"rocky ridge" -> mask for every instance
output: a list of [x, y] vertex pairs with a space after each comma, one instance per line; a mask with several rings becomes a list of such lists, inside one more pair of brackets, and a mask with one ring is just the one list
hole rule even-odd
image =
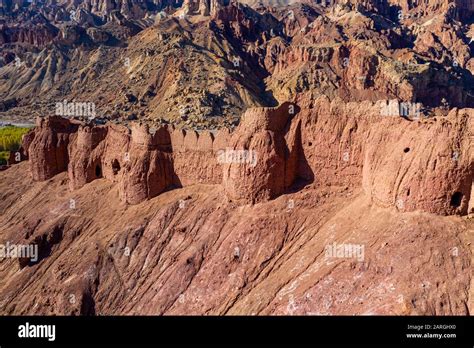
[[[18, 0], [0, 0], [2, 63], [0, 70], [0, 109], [6, 115], [37, 112], [36, 127], [24, 137], [19, 159], [27, 159], [0, 172], [0, 243], [31, 244], [38, 246], [38, 259], [0, 258], [0, 314], [106, 315], [142, 314], [352, 315], [356, 314], [467, 315], [474, 311], [472, 276], [474, 192], [474, 121], [472, 93], [472, 2], [430, 0], [423, 3], [364, 1], [290, 3], [288, 7], [200, 1], [177, 3], [106, 0], [48, 2], [37, 16], [32, 14], [30, 5]], [[53, 117], [56, 101], [90, 101], [98, 108], [97, 117]], [[36, 32], [28, 26], [34, 23], [41, 29]]]
[[[473, 76], [471, 5], [466, 2], [432, 1], [426, 4], [365, 2], [297, 3], [282, 7], [249, 6], [234, 2], [138, 3], [132, 2], [84, 2], [79, 8], [69, 2], [44, 6], [43, 12], [52, 7], [67, 11], [74, 10], [79, 14], [88, 13], [94, 18], [71, 21], [42, 14], [28, 14], [28, 7], [21, 7], [5, 16], [2, 42], [3, 64], [0, 68], [2, 109], [4, 118], [43, 116], [54, 112], [55, 104], [64, 100], [95, 103], [98, 122], [110, 120], [122, 123], [137, 119], [154, 126], [170, 123], [200, 130], [236, 126], [242, 113], [249, 107], [272, 107], [294, 99], [297, 94], [311, 92], [315, 96], [339, 97], [346, 101], [396, 99], [406, 102], [421, 102], [425, 108], [438, 108], [445, 113], [452, 107], [473, 107]], [[24, 16], [21, 26], [15, 16]]]
[[[468, 213], [474, 203], [470, 201], [474, 167], [472, 136], [474, 127], [472, 109], [454, 109], [445, 117], [430, 119], [407, 120], [397, 115], [382, 115], [382, 103], [343, 103], [339, 100], [329, 101], [326, 96], [314, 100], [308, 95], [303, 95], [298, 104], [286, 103], [277, 108], [248, 109], [234, 133], [224, 129], [215, 134], [209, 131], [188, 131], [166, 126], [151, 130], [147, 125], [133, 124], [131, 128], [112, 125], [98, 126], [83, 124], [56, 117], [38, 120], [37, 128], [31, 131], [24, 146], [30, 160], [33, 179], [44, 181], [67, 169], [71, 188], [75, 190], [98, 178], [104, 178], [120, 184], [120, 194], [125, 202], [135, 204], [156, 196], [169, 188], [197, 184], [222, 184], [230, 199], [252, 203], [270, 200], [287, 191], [297, 179], [312, 183], [319, 174], [326, 178], [328, 185], [342, 185], [361, 186], [372, 199], [384, 206], [396, 206], [403, 211], [419, 210], [444, 215]], [[404, 133], [395, 141], [386, 141], [402, 127]]]
[[[24, 147], [30, 163], [20, 163], [1, 173], [2, 238], [13, 242], [39, 244], [40, 260], [30, 263], [7, 258], [0, 262], [0, 273], [6, 281], [0, 289], [2, 313], [14, 314], [323, 314], [467, 314], [472, 311], [471, 262], [472, 220], [461, 217], [472, 211], [473, 153], [472, 149], [473, 109], [454, 109], [446, 116], [415, 120], [381, 114], [378, 102], [348, 103], [302, 94], [296, 103], [283, 104], [278, 108], [249, 109], [233, 133], [192, 132], [164, 127], [153, 130], [142, 124], [128, 127], [112, 125], [94, 126], [54, 117], [39, 120], [36, 128], [25, 137]], [[365, 245], [363, 258], [332, 258], [327, 255], [328, 245]], [[219, 149], [255, 151], [256, 157], [242, 157], [227, 164]]]

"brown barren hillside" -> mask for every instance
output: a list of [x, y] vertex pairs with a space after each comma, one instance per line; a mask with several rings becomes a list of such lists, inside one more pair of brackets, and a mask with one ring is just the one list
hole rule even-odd
[[[316, 100], [301, 98], [292, 116], [292, 104], [285, 104], [275, 109], [252, 109], [247, 112], [238, 128], [218, 145], [201, 143], [202, 133], [192, 145], [187, 132], [181, 140], [164, 129], [152, 135], [141, 128], [133, 128], [120, 145], [113, 130], [103, 126], [100, 133], [93, 126], [70, 124], [68, 120], [52, 119], [38, 127], [25, 145], [31, 160], [1, 172], [2, 212], [2, 238], [17, 242], [39, 244], [40, 259], [37, 263], [9, 260], [1, 262], [3, 313], [8, 314], [410, 314], [468, 314], [472, 309], [472, 240], [473, 222], [467, 214], [472, 211], [473, 152], [472, 143], [473, 113], [467, 109], [450, 112], [449, 116], [427, 121], [413, 121], [377, 114], [378, 106], [370, 102], [342, 104], [323, 97]], [[255, 151], [258, 163], [214, 163], [220, 147]], [[327, 252], [334, 245], [361, 245], [360, 253], [347, 257]], [[205, 171], [189, 173], [194, 161], [202, 168], [217, 166], [212, 175]], [[58, 148], [62, 142], [71, 156], [63, 158], [50, 152]], [[166, 178], [170, 180], [163, 193], [155, 187]], [[118, 166], [112, 158], [121, 160], [129, 152], [129, 159]], [[462, 146], [458, 156], [450, 156], [455, 146]], [[393, 133], [400, 134], [395, 141], [386, 139]], [[89, 151], [84, 157], [76, 155], [82, 151]], [[70, 185], [80, 179], [84, 185]], [[134, 141], [140, 133], [141, 144]]]
[[[250, 6], [236, 1], [128, 1], [110, 0], [23, 2], [15, 0], [0, 0], [0, 122], [34, 122], [34, 127], [23, 137], [21, 150], [10, 154], [9, 165], [0, 167], [0, 315], [171, 315], [175, 314], [222, 315], [350, 315], [373, 314], [404, 315], [470, 315], [474, 310], [473, 254], [474, 210], [474, 9], [472, 1], [431, 0], [416, 4], [404, 1], [249, 2]], [[33, 246], [38, 252], [37, 257], [5, 254], [8, 245]]]

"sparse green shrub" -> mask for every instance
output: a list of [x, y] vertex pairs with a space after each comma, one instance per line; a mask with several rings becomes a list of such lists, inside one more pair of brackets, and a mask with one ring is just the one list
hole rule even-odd
[[20, 148], [22, 136], [28, 132], [30, 128], [26, 128], [11, 126], [0, 128], [0, 152], [16, 151]]
[[10, 153], [5, 151], [0, 151], [0, 165], [6, 165], [7, 163], [7, 159], [8, 161], [9, 155]]

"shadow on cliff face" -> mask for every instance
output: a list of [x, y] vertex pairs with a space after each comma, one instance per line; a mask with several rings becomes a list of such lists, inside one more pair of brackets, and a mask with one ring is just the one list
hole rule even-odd
[[52, 252], [54, 245], [58, 244], [62, 241], [64, 232], [64, 223], [55, 226], [52, 230], [37, 236], [31, 243], [32, 244], [37, 246], [38, 254], [36, 259], [34, 260], [31, 258], [19, 258], [19, 263], [21, 269], [27, 266], [33, 266], [39, 263], [44, 259], [50, 256]]
[[474, 213], [474, 161], [466, 165], [466, 166], [459, 183], [453, 187], [451, 192], [448, 192], [445, 199], [449, 202], [449, 207], [453, 209], [452, 214], [461, 215], [466, 215]]
[[466, 203], [467, 209], [467, 214], [474, 214], [474, 161], [470, 166], [470, 177], [468, 180], [468, 185], [466, 193], [467, 205]]
[[[295, 165], [295, 173], [293, 181], [288, 190], [288, 192], [298, 192], [306, 186], [314, 182], [315, 176], [313, 171], [309, 164], [304, 151], [303, 146], [301, 130], [301, 122], [297, 121], [294, 135], [294, 139], [293, 148], [289, 155], [291, 159], [294, 155], [295, 159], [294, 167]], [[301, 111], [300, 107], [296, 106], [295, 111], [295, 115], [288, 120], [287, 131], [288, 133], [291, 125], [296, 116]]]
[[80, 313], [81, 316], [95, 316], [96, 314], [95, 306], [95, 302], [94, 298], [91, 293], [89, 289], [83, 293], [82, 298]]
[[303, 153], [300, 159], [298, 164], [297, 171], [297, 175], [291, 188], [291, 192], [297, 192], [304, 188], [304, 187], [313, 183], [315, 178], [314, 173], [309, 164], [306, 158]]
[[[183, 186], [183, 185], [178, 175], [174, 174], [173, 183], [173, 185], [167, 187], [164, 191], [164, 192], [174, 190], [172, 189], [182, 188]], [[173, 167], [173, 171], [174, 173], [174, 169]]]
[[430, 62], [433, 68], [419, 75], [415, 84], [417, 92], [415, 98], [415, 102], [421, 102], [424, 106], [431, 107], [445, 107], [443, 100], [449, 105], [449, 108], [457, 107], [458, 108], [474, 108], [474, 89], [466, 86], [474, 86], [474, 77], [468, 69], [459, 66], [451, 68], [453, 70], [446, 70], [443, 65], [435, 62]]
[[100, 164], [96, 164], [95, 169], [95, 177], [98, 178], [102, 178], [102, 169]]

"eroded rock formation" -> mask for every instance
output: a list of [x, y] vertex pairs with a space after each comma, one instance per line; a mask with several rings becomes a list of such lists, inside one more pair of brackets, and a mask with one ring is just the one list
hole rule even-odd
[[[314, 100], [307, 95], [300, 98], [296, 104], [286, 103], [277, 108], [257, 108], [246, 111], [239, 126], [231, 135], [223, 129], [216, 134], [206, 131], [201, 132], [163, 127], [151, 130], [145, 125], [135, 124], [129, 129], [123, 126], [80, 126], [65, 119], [49, 118], [39, 120], [30, 146], [25, 142], [30, 158], [32, 174], [35, 180], [46, 180], [62, 171], [68, 170], [71, 190], [75, 190], [96, 179], [102, 178], [119, 183], [121, 199], [125, 202], [135, 204], [156, 196], [168, 189], [196, 184], [222, 184], [228, 198], [241, 203], [256, 203], [270, 200], [288, 191], [296, 180], [321, 185], [347, 185], [353, 187], [362, 187], [368, 196], [381, 206], [393, 206], [402, 211], [419, 210], [443, 215], [468, 213], [474, 171], [472, 145], [473, 114], [471, 109], [454, 109], [445, 117], [408, 119], [399, 114], [389, 116], [381, 111], [385, 105], [379, 102], [347, 103], [322, 97]], [[401, 133], [395, 140], [390, 140], [394, 133]]]
[[[473, 107], [472, 1], [319, 1], [281, 5], [285, 0], [265, 0], [252, 8], [234, 1], [100, 0], [74, 1], [0, 0], [0, 14], [8, 17], [0, 27], [0, 111], [15, 118], [53, 114], [55, 102], [92, 102], [98, 111], [93, 123], [55, 117], [38, 118], [36, 128], [24, 136], [20, 157], [30, 161], [0, 168], [0, 242], [38, 245], [39, 257], [36, 261], [25, 258], [0, 260], [0, 314], [106, 315], [111, 314], [316, 314], [371, 314], [464, 315], [474, 312], [472, 272], [474, 193]], [[356, 248], [357, 254], [339, 256], [333, 248], [339, 247]]]
[[386, 205], [394, 205], [402, 211], [409, 211], [420, 210], [445, 215], [456, 214], [467, 214], [474, 175], [474, 158], [472, 132], [474, 124], [474, 114], [472, 109], [457, 110], [453, 109], [446, 119], [428, 120], [422, 123], [412, 122], [405, 124], [398, 137], [394, 138], [389, 130], [393, 128], [393, 120], [387, 119], [369, 135], [372, 140], [367, 146], [365, 155], [363, 180], [364, 189], [379, 203]]
[[[198, 132], [190, 130], [186, 131], [164, 127], [150, 130], [147, 125], [133, 124], [131, 129], [121, 126], [98, 126], [71, 124], [68, 120], [55, 118], [39, 119], [32, 143], [29, 147], [26, 138], [24, 145], [30, 151], [32, 173], [35, 180], [46, 180], [61, 171], [68, 170], [71, 190], [75, 190], [94, 180], [102, 177], [120, 184], [120, 196], [124, 202], [135, 204], [156, 196], [168, 188], [199, 183], [217, 184], [223, 182], [230, 197], [251, 202], [270, 199], [284, 192], [291, 184], [294, 177], [294, 169], [287, 169], [289, 153], [284, 137], [285, 128], [291, 115], [296, 113], [295, 106], [288, 103], [276, 109], [258, 109], [248, 112], [240, 127], [235, 131], [231, 140], [228, 132], [224, 129], [215, 134], [208, 131]], [[251, 158], [235, 158], [242, 153], [246, 156], [246, 151], [255, 155]], [[60, 139], [57, 147], [53, 149], [51, 144], [56, 141], [56, 137]], [[64, 134], [64, 129], [76, 131], [73, 135], [69, 133]], [[255, 172], [249, 171], [250, 167], [255, 168]]]
[[[46, 3], [43, 10], [37, 3], [25, 4], [12, 12], [0, 26], [0, 79], [5, 80], [0, 86], [0, 99], [17, 101], [0, 106], [7, 118], [30, 118], [51, 113], [49, 102], [61, 102], [73, 95], [77, 100], [95, 103], [100, 119], [125, 121], [138, 119], [155, 127], [170, 123], [186, 128], [208, 129], [231, 128], [237, 125], [239, 118], [248, 107], [273, 107], [291, 99], [297, 94], [310, 92], [315, 96], [341, 97], [344, 101], [395, 99], [410, 102], [420, 102], [427, 107], [470, 107], [474, 106], [472, 40], [472, 2], [435, 0], [421, 3], [366, 1], [324, 1], [297, 3], [278, 7], [250, 6], [234, 1], [111, 1], [98, 1]], [[39, 100], [33, 109], [26, 102], [31, 96]], [[56, 90], [55, 85], [68, 86]]]
[[241, 124], [234, 133], [230, 142], [230, 146], [220, 155], [225, 157], [223, 169], [224, 173], [223, 180], [223, 185], [227, 194], [231, 199], [243, 201], [249, 203], [255, 203], [272, 199], [285, 192], [291, 185], [295, 176], [295, 163], [290, 163], [290, 153], [285, 138], [285, 129], [289, 126], [289, 122], [296, 112], [295, 105], [286, 103], [275, 109], [250, 109], [243, 115]]
[[80, 124], [78, 124], [62, 118], [53, 116], [45, 119], [37, 119], [36, 128], [34, 132], [34, 137], [31, 141], [28, 147], [25, 141], [24, 146], [28, 153], [31, 166], [31, 171], [32, 175], [35, 180], [46, 180], [61, 172], [66, 171], [69, 163], [68, 147], [71, 140], [75, 136]]
[[[148, 127], [132, 127], [131, 138], [128, 152], [122, 151], [124, 159], [123, 165], [124, 171], [121, 183], [121, 196], [123, 201], [133, 204], [139, 203], [146, 199], [154, 197], [161, 193], [166, 189], [174, 184], [174, 176], [172, 159], [171, 138], [169, 132], [164, 128], [160, 128], [150, 135]], [[120, 167], [120, 163], [117, 159], [112, 162], [112, 171], [117, 171]]]
[[[131, 127], [78, 125], [59, 118], [42, 119], [25, 140], [34, 177], [28, 177], [26, 162], [1, 172], [0, 208], [5, 212], [0, 218], [4, 238], [15, 242], [39, 244], [40, 258], [36, 263], [26, 260], [6, 260], [0, 274], [6, 277], [0, 288], [2, 311], [8, 314], [321, 314], [468, 314], [472, 309], [471, 265], [473, 259], [465, 233], [474, 227], [472, 220], [462, 216], [472, 208], [473, 151], [472, 134], [474, 127], [472, 109], [453, 109], [448, 115], [416, 119], [381, 113], [384, 102], [343, 103], [340, 99], [302, 95], [293, 103], [274, 108], [249, 109], [234, 132], [197, 132], [170, 128], [150, 129], [138, 123]], [[364, 248], [358, 258], [335, 258], [328, 254], [328, 246], [350, 245]], [[256, 166], [245, 157], [218, 157], [228, 150], [257, 151]], [[59, 154], [69, 153], [68, 157], [57, 156], [52, 144], [58, 145]], [[31, 282], [45, 290], [39, 293], [37, 287], [19, 286]], [[67, 300], [74, 294], [76, 303]]]

